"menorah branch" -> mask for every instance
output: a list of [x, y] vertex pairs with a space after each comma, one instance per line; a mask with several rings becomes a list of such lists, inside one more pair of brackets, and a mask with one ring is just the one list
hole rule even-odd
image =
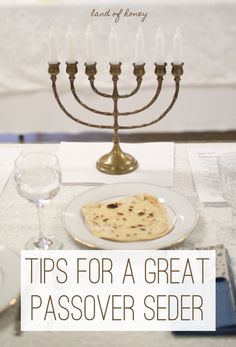
[[118, 86], [119, 75], [121, 74], [121, 63], [117, 64], [110, 64], [110, 73], [112, 80], [113, 89], [111, 94], [100, 92], [95, 86], [95, 76], [97, 73], [96, 63], [92, 64], [85, 64], [85, 72], [88, 77], [92, 91], [98, 95], [107, 98], [111, 98], [113, 102], [113, 110], [109, 112], [98, 110], [89, 106], [82, 101], [75, 90], [75, 80], [77, 72], [77, 62], [73, 63], [67, 63], [67, 68], [66, 70], [69, 76], [71, 92], [78, 103], [84, 108], [96, 114], [113, 117], [113, 125], [96, 124], [83, 121], [73, 115], [65, 108], [60, 99], [58, 94], [56, 85], [57, 77], [60, 71], [59, 67], [60, 63], [54, 64], [49, 64], [49, 68], [48, 70], [51, 77], [53, 93], [58, 104], [64, 113], [71, 119], [80, 124], [91, 127], [103, 129], [113, 129], [114, 134], [113, 139], [113, 147], [111, 151], [100, 158], [97, 163], [97, 167], [100, 171], [111, 174], [122, 174], [130, 172], [138, 168], [138, 162], [130, 154], [124, 153], [120, 147], [118, 130], [124, 130], [142, 128], [157, 123], [167, 115], [173, 107], [179, 95], [180, 83], [181, 77], [183, 73], [183, 64], [172, 64], [172, 75], [174, 76], [175, 88], [175, 92], [169, 105], [164, 112], [152, 121], [141, 124], [126, 126], [119, 125], [119, 116], [130, 116], [145, 111], [156, 102], [161, 91], [164, 77], [166, 73], [166, 64], [161, 65], [155, 64], [155, 68], [154, 72], [157, 78], [157, 85], [155, 93], [151, 100], [144, 106], [129, 112], [119, 112], [118, 103], [120, 98], [126, 99], [138, 93], [145, 73], [144, 64], [138, 65], [134, 63], [134, 74], [136, 77], [136, 87], [129, 94], [123, 94], [119, 93]]
[[85, 63], [85, 72], [88, 77], [88, 79], [90, 83], [92, 90], [98, 95], [107, 98], [112, 98], [112, 94], [109, 94], [101, 92], [95, 87], [95, 75], [97, 74], [96, 63], [92, 64], [89, 64]]
[[158, 122], [166, 116], [173, 107], [178, 97], [179, 91], [179, 86], [180, 86], [179, 82], [176, 81], [175, 90], [174, 95], [170, 104], [164, 112], [154, 120], [147, 123], [144, 123], [140, 125], [126, 126], [120, 126], [119, 130], [120, 129], [123, 130], [134, 129], [146, 127], [154, 124]]
[[94, 113], [105, 116], [110, 116], [114, 115], [110, 112], [108, 112], [97, 110], [85, 104], [80, 98], [76, 92], [74, 82], [78, 71], [77, 66], [77, 62], [75, 63], [66, 63], [67, 65], [66, 71], [69, 76], [70, 83], [70, 87], [73, 95], [76, 101], [84, 108]]
[[162, 65], [156, 65], [155, 72], [156, 76], [157, 74], [157, 79], [158, 83], [156, 91], [154, 96], [150, 101], [149, 103], [142, 107], [133, 111], [127, 112], [119, 112], [119, 115], [122, 116], [127, 116], [136, 114], [144, 111], [154, 104], [158, 97], [161, 91], [162, 86], [163, 78], [166, 73], [166, 64]]
[[134, 90], [127, 94], [119, 94], [119, 98], [128, 98], [136, 94], [139, 90], [141, 86], [142, 82], [142, 77], [143, 77], [145, 73], [145, 69], [144, 68], [145, 64], [137, 65], [134, 62], [133, 67], [134, 65], [134, 70], [133, 72], [136, 77], [136, 82], [137, 84]]
[[104, 93], [98, 90], [95, 85], [95, 79], [91, 80], [93, 79], [88, 80], [90, 81], [90, 85], [92, 89], [97, 95], [107, 98], [112, 98], [112, 95], [110, 94]]
[[59, 67], [60, 63], [56, 63], [58, 64], [49, 64], [49, 66], [48, 71], [51, 76], [52, 84], [52, 89], [56, 100], [59, 106], [62, 110], [69, 118], [78, 123], [82, 125], [84, 125], [90, 127], [102, 129], [113, 129], [113, 126], [106, 125], [102, 125], [86, 122], [79, 119], [74, 116], [68, 111], [67, 110], [62, 103], [58, 94], [56, 85], [57, 75], [58, 75], [60, 71]]
[[166, 116], [170, 111], [173, 107], [178, 97], [180, 85], [181, 76], [183, 73], [183, 64], [179, 65], [176, 65], [172, 64], [172, 75], [174, 76], [175, 84], [175, 91], [172, 100], [170, 104], [163, 113], [154, 120], [147, 123], [144, 123], [140, 125], [126, 126], [120, 126], [119, 130], [120, 129], [122, 130], [135, 129], [145, 127], [152, 125], [158, 122]]

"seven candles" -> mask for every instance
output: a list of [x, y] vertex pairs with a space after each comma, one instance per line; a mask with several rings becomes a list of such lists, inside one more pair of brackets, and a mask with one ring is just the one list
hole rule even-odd
[[[163, 34], [161, 28], [158, 28], [155, 38], [155, 49], [156, 63], [162, 66], [165, 62], [165, 39]], [[183, 47], [183, 38], [179, 27], [177, 27], [175, 34], [173, 38], [173, 62], [177, 65], [182, 64], [183, 60], [182, 45]], [[85, 34], [85, 46], [86, 60], [87, 64], [95, 64], [94, 51], [94, 37], [93, 32], [90, 25], [88, 25], [87, 30]], [[58, 62], [57, 49], [57, 43], [55, 29], [52, 25], [49, 32], [48, 41], [48, 62], [51, 64], [55, 64]], [[143, 31], [140, 26], [137, 31], [135, 42], [135, 64], [140, 65], [144, 63], [144, 36]], [[109, 36], [110, 62], [113, 64], [119, 64], [119, 53], [118, 36], [114, 28], [112, 28]], [[67, 33], [67, 62], [72, 63], [76, 62], [75, 36], [70, 25], [69, 25]]]

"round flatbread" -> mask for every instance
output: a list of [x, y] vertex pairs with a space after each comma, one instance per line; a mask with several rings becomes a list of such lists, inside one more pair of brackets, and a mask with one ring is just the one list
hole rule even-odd
[[90, 203], [83, 206], [82, 211], [86, 222], [90, 230], [96, 237], [118, 241], [128, 242], [132, 241], [149, 240], [161, 237], [167, 234], [172, 229], [172, 224], [169, 217], [164, 203], [161, 203], [157, 198], [145, 193], [138, 195], [132, 196], [117, 200], [110, 203]]

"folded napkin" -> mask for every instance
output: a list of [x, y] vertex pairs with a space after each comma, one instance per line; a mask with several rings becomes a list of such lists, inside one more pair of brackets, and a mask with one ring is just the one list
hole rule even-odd
[[229, 282], [224, 278], [218, 278], [216, 282], [216, 331], [178, 331], [173, 334], [180, 335], [228, 335], [226, 334], [236, 335], [236, 311], [234, 310], [234, 306], [231, 293]]
[[149, 143], [127, 144], [122, 144], [122, 149], [135, 157], [139, 163], [139, 168], [134, 172], [124, 175], [110, 175], [99, 172], [96, 168], [96, 161], [104, 154], [110, 151], [112, 147], [112, 143], [86, 143], [80, 142], [76, 143], [62, 142], [59, 147], [57, 154], [59, 159], [62, 171], [62, 183], [66, 183], [70, 184], [75, 183], [88, 183], [93, 184], [100, 183], [135, 182], [140, 182], [151, 183], [166, 186], [173, 186], [174, 174], [174, 143]]
[[224, 246], [225, 245], [218, 245], [205, 248], [203, 249], [215, 249], [216, 251], [216, 313], [216, 331], [179, 331], [173, 333], [179, 335], [225, 335], [227, 334], [236, 335], [236, 293], [234, 280], [228, 252]]

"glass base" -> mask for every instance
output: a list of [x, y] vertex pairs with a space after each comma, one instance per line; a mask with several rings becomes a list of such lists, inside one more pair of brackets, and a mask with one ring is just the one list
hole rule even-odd
[[103, 173], [116, 175], [127, 174], [137, 169], [138, 167], [138, 163], [134, 157], [129, 154], [122, 151], [119, 145], [119, 143], [114, 143], [113, 148], [110, 152], [104, 155], [98, 160], [96, 164], [96, 168]]
[[64, 244], [53, 236], [50, 236], [50, 238], [45, 238], [39, 239], [33, 238], [28, 241], [26, 245], [26, 249], [33, 250], [55, 250], [62, 249], [63, 245]]

